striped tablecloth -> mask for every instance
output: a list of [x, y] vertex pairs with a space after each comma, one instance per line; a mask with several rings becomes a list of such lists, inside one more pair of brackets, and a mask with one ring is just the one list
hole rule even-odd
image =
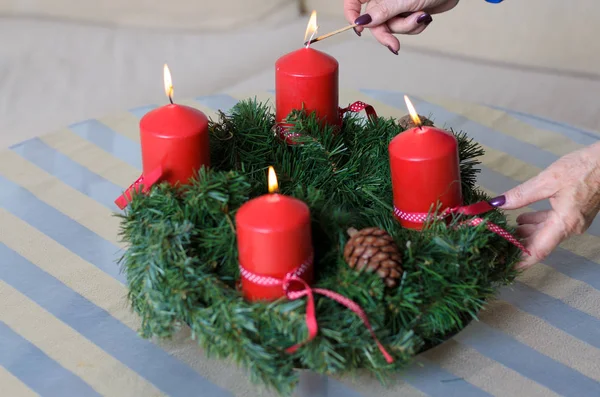
[[[206, 359], [185, 330], [172, 341], [147, 341], [135, 334], [140, 320], [127, 308], [125, 281], [115, 262], [123, 247], [117, 235], [119, 225], [113, 200], [139, 175], [141, 167], [138, 127], [139, 118], [154, 106], [146, 106], [96, 120], [88, 120], [14, 146], [0, 154], [0, 395], [10, 397], [39, 395], [64, 397], [107, 396], [256, 396], [262, 391], [250, 383], [243, 371], [226, 362]], [[480, 317], [452, 340], [420, 356], [389, 390], [371, 378], [329, 379], [304, 375], [297, 394], [316, 396], [508, 396], [600, 396], [600, 223], [597, 219], [586, 234], [566, 242], [543, 263], [526, 272], [513, 287], [502, 290], [497, 301], [492, 302]], [[411, 97], [420, 114], [433, 116], [435, 123], [466, 131], [487, 149], [479, 182], [491, 194], [500, 193], [531, 177], [565, 153], [600, 140], [600, 134], [501, 109], [446, 100]], [[399, 117], [406, 113], [402, 93], [366, 90], [342, 93], [341, 106], [359, 99], [373, 105], [380, 115]], [[229, 109], [237, 100], [255, 96], [260, 100], [272, 99], [270, 93], [242, 95], [218, 95], [183, 101], [214, 117], [216, 109]], [[534, 209], [547, 208], [547, 203], [533, 205]]]

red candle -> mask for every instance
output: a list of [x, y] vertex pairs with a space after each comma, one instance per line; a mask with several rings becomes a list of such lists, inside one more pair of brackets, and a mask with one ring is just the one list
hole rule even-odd
[[[192, 107], [172, 103], [165, 106], [152, 110], [143, 117], [140, 122], [140, 131], [142, 152], [143, 170], [144, 174], [151, 172], [159, 166], [163, 167], [163, 175], [162, 179], [172, 184], [180, 183], [185, 184], [201, 167], [210, 165], [210, 152], [208, 126], [208, 119], [204, 113]], [[165, 88], [168, 98], [172, 97], [173, 90], [170, 73], [165, 64]]]
[[[250, 200], [239, 209], [236, 215], [237, 242], [240, 266], [253, 275], [283, 280], [286, 274], [297, 269], [303, 264], [312, 259], [313, 251], [309, 207], [303, 202], [291, 197], [275, 193], [277, 189], [277, 183], [274, 171], [270, 166], [269, 173], [269, 194]], [[242, 277], [242, 288], [245, 298], [251, 301], [265, 300], [270, 301], [275, 300], [285, 295], [282, 285], [262, 285]], [[313, 268], [311, 263], [307, 270], [300, 277], [308, 283], [312, 282]]]
[[[389, 151], [394, 203], [395, 208], [405, 213], [428, 213], [436, 210], [439, 204], [441, 210], [463, 205], [462, 199], [458, 147], [457, 141], [453, 135], [446, 131], [432, 127], [422, 126], [417, 114], [409, 100], [405, 95], [409, 112], [417, 127], [401, 133], [392, 140], [389, 146]], [[420, 230], [424, 224], [398, 218], [404, 227]]]
[[[316, 113], [317, 118], [323, 122], [332, 125], [340, 126], [339, 107], [339, 65], [336, 59], [329, 55], [307, 46], [285, 55], [278, 59], [276, 63], [276, 122], [281, 123], [294, 110], [304, 109], [307, 113]], [[314, 12], [308, 25], [305, 39], [316, 32], [316, 14]]]
[[129, 187], [126, 192], [114, 201], [121, 209], [125, 208], [130, 200], [133, 191], [138, 191], [139, 185], [143, 185], [146, 191], [151, 184], [167, 180], [171, 184], [186, 184], [196, 173], [201, 167], [210, 165], [210, 154], [208, 124], [208, 119], [205, 114], [198, 110], [188, 106], [173, 104], [172, 99], [173, 89], [169, 68], [165, 65], [164, 69], [165, 91], [172, 103], [158, 108], [144, 115], [140, 122], [140, 134], [143, 172], [141, 177]]

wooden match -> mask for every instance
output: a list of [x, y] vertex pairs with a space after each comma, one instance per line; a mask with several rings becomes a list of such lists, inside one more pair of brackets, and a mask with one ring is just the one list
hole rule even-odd
[[317, 42], [332, 36], [343, 32], [356, 27], [358, 26], [357, 24], [353, 24], [334, 31], [318, 37], [304, 43], [304, 45], [309, 45], [315, 42]]

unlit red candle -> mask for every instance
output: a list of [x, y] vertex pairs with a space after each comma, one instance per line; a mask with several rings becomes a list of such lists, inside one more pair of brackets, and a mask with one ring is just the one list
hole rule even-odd
[[[434, 127], [424, 126], [419, 126], [398, 134], [389, 145], [389, 151], [394, 205], [397, 209], [406, 213], [428, 213], [440, 210], [461, 206], [463, 202], [461, 186], [458, 144], [456, 139], [451, 133]], [[420, 230], [424, 227], [422, 223], [399, 219], [403, 227]], [[416, 125], [421, 123], [410, 101], [406, 98], [409, 111], [415, 120]]]
[[[251, 200], [242, 205], [235, 216], [239, 260], [241, 267], [255, 275], [283, 280], [287, 274], [297, 269], [308, 260], [312, 258], [313, 249], [312, 244], [310, 214], [308, 206], [303, 202], [295, 198], [276, 193], [270, 193]], [[269, 301], [275, 300], [285, 295], [281, 285], [270, 286], [258, 284], [241, 277], [243, 296], [250, 301], [264, 300]], [[313, 276], [313, 268], [312, 263], [301, 277], [310, 284]], [[277, 191], [276, 186], [273, 182], [274, 172], [271, 167], [270, 191]]]

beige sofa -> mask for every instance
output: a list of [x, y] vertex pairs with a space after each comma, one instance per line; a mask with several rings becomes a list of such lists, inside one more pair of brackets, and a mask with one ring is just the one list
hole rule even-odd
[[[233, 0], [228, 1], [180, 0], [158, 2], [147, 0], [107, 1], [73, 0], [0, 0], [0, 89], [0, 148], [30, 137], [52, 131], [79, 120], [149, 103], [163, 103], [162, 64], [168, 61], [173, 74], [176, 96], [180, 98], [220, 92], [251, 92], [273, 88], [274, 62], [282, 54], [298, 47], [302, 41], [308, 17], [301, 10], [318, 10], [321, 33], [344, 26], [341, 0]], [[319, 43], [318, 48], [335, 56], [341, 64], [341, 87], [390, 89], [426, 96], [441, 96], [491, 104], [537, 114], [594, 129], [600, 129], [600, 76], [597, 70], [600, 60], [597, 23], [600, 19], [600, 4], [592, 0], [579, 0], [568, 4], [560, 0], [507, 0], [497, 5], [480, 0], [468, 0], [449, 13], [434, 16], [434, 21], [422, 35], [401, 38], [403, 47], [399, 56], [395, 56], [366, 34], [359, 38], [350, 31]]]

